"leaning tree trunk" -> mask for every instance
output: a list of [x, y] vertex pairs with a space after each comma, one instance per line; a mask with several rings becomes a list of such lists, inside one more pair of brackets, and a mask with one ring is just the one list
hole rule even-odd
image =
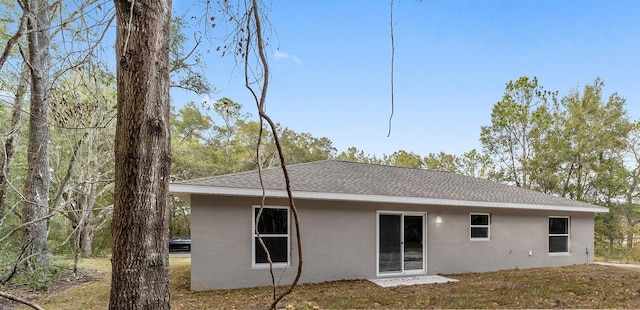
[[112, 256], [112, 279], [109, 309], [169, 309], [168, 221], [169, 217], [168, 192], [171, 159], [169, 119], [170, 104], [169, 97], [169, 37], [172, 0], [115, 0], [117, 23], [116, 57], [117, 63], [117, 119], [115, 143], [115, 167], [114, 210], [112, 225], [113, 251]]
[[26, 225], [23, 231], [22, 248], [22, 257], [29, 267], [37, 268], [49, 265], [49, 257], [47, 241], [48, 230], [46, 217], [48, 213], [48, 204], [50, 181], [50, 175], [48, 157], [48, 142], [49, 138], [48, 121], [50, 58], [49, 50], [50, 46], [50, 24], [48, 0], [31, 0], [25, 2], [25, 10], [28, 11], [27, 36], [29, 51], [29, 62], [31, 73], [31, 90], [28, 153], [28, 168], [24, 188], [25, 201], [23, 205], [22, 222]]
[[29, 74], [29, 68], [25, 62], [23, 62], [22, 68], [18, 85], [14, 94], [12, 117], [10, 126], [6, 138], [3, 151], [0, 155], [0, 229], [2, 228], [5, 215], [6, 205], [5, 207], [6, 192], [8, 176], [11, 165], [12, 158], [14, 154], [19, 134], [23, 110], [24, 99], [27, 91]]

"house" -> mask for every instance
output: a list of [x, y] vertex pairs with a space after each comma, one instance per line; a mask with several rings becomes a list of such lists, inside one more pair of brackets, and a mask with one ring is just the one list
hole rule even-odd
[[[444, 274], [493, 271], [507, 269], [571, 265], [593, 262], [594, 233], [594, 213], [609, 212], [607, 208], [489, 181], [447, 172], [330, 160], [288, 165], [294, 199], [299, 215], [304, 264], [301, 282], [317, 282], [347, 279], [368, 279], [392, 276]], [[261, 202], [262, 191], [257, 171], [252, 171], [172, 183], [169, 191], [190, 203], [192, 221], [191, 290], [209, 290], [270, 285], [271, 279], [265, 255], [256, 239], [255, 222]], [[276, 279], [282, 284], [292, 283], [297, 267], [297, 250], [292, 211], [289, 206], [281, 167], [262, 170], [266, 197], [258, 229], [271, 254]]]

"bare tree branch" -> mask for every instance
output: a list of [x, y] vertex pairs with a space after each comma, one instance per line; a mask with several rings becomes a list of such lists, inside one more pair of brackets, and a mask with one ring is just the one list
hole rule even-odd
[[394, 99], [395, 101], [394, 92], [394, 72], [395, 50], [394, 30], [393, 21], [393, 6], [394, 0], [391, 0], [390, 9], [390, 25], [391, 47], [391, 74], [390, 78], [391, 84], [391, 112], [388, 123], [388, 132], [387, 137], [391, 136], [392, 119], [394, 114]]
[[0, 56], [0, 69], [1, 69], [8, 58], [14, 45], [22, 35], [24, 31], [24, 27], [27, 19], [26, 11], [23, 11], [18, 28], [16, 32], [7, 42], [4, 50], [2, 56]]
[[40, 310], [44, 310], [45, 309], [35, 303], [11, 294], [1, 291], [0, 292], [0, 296], [19, 303], [26, 305], [34, 309]]
[[75, 165], [79, 151], [84, 141], [88, 136], [88, 131], [80, 138], [75, 147], [71, 158], [68, 164], [66, 174], [62, 181], [58, 186], [58, 190], [52, 204], [53, 206], [57, 206], [60, 202], [65, 187], [69, 180], [70, 180], [74, 165]]
[[[291, 190], [291, 186], [283, 151], [279, 139], [276, 125], [266, 113], [265, 110], [266, 97], [269, 84], [269, 67], [265, 52], [265, 44], [262, 34], [262, 27], [259, 10], [258, 1], [252, 0], [251, 5], [247, 13], [247, 39], [244, 46], [245, 86], [252, 94], [256, 102], [260, 118], [260, 129], [262, 132], [262, 121], [265, 120], [270, 126], [278, 152], [282, 170], [284, 175], [289, 204], [293, 214], [296, 232], [298, 255], [298, 266], [296, 275], [291, 285], [283, 292], [276, 296], [275, 294], [276, 284], [272, 269], [273, 265], [270, 256], [259, 235], [258, 238], [266, 254], [269, 262], [274, 292], [274, 299], [271, 305], [271, 309], [276, 309], [279, 301], [292, 292], [299, 280], [301, 275], [303, 263], [302, 250], [298, 213]], [[252, 24], [255, 28], [255, 42], [259, 58], [259, 63], [261, 67], [262, 83], [260, 91], [260, 96], [258, 97], [249, 80], [249, 75], [248, 56], [250, 52], [251, 41], [250, 31]], [[258, 169], [262, 190], [263, 192], [260, 213], [262, 210], [266, 199], [264, 185], [262, 179], [261, 168], [259, 156], [260, 143], [262, 134], [260, 134], [257, 147]], [[238, 46], [242, 47], [242, 41], [240, 41]], [[256, 221], [260, 221], [258, 216]]]

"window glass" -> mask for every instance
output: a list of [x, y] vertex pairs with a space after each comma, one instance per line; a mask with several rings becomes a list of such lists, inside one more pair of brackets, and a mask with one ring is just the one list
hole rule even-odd
[[569, 253], [569, 217], [549, 217], [549, 253]]
[[[288, 237], [262, 237], [262, 239], [269, 252], [273, 263], [286, 263], [288, 260]], [[255, 263], [258, 264], [264, 263], [268, 263], [266, 255], [256, 236], [255, 239]]]
[[[253, 246], [254, 264], [259, 265], [268, 264], [267, 256], [261, 245], [256, 232], [256, 227], [260, 236], [268, 251], [273, 263], [288, 263], [290, 243], [289, 240], [289, 212], [288, 208], [284, 208], [264, 207], [260, 213], [260, 207], [254, 207], [253, 214], [254, 225], [253, 237], [254, 235]], [[260, 215], [260, 219], [256, 226], [255, 219]]]
[[476, 227], [471, 227], [471, 238], [488, 238], [489, 234], [489, 230], [488, 228]]
[[552, 253], [557, 253], [568, 252], [568, 237], [566, 236], [549, 236], [549, 252]]
[[471, 225], [488, 225], [489, 223], [489, 215], [487, 214], [471, 214]]
[[549, 221], [549, 233], [552, 234], [568, 234], [568, 218], [550, 218]]
[[470, 239], [489, 239], [490, 231], [489, 227], [490, 219], [490, 214], [470, 214]]
[[401, 237], [402, 225], [402, 215], [398, 214], [379, 214], [379, 272], [398, 272], [402, 271], [402, 241]]
[[[260, 234], [287, 234], [288, 230], [288, 209], [263, 208], [260, 220], [257, 227]], [[256, 218], [260, 210], [259, 208], [255, 208], [255, 216]]]

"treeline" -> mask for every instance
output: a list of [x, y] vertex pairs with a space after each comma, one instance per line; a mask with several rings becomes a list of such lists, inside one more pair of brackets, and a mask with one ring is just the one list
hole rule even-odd
[[[38, 288], [46, 287], [49, 275], [56, 270], [50, 259], [59, 253], [77, 260], [83, 256], [101, 255], [111, 250], [110, 229], [114, 204], [114, 146], [116, 122], [116, 86], [115, 73], [111, 67], [114, 50], [102, 41], [112, 25], [115, 16], [111, 5], [94, 1], [86, 1], [70, 6], [54, 5], [37, 7], [44, 15], [49, 8], [60, 19], [53, 25], [35, 26], [39, 31], [27, 31], [27, 20], [38, 14], [26, 9], [35, 9], [35, 3], [24, 6], [14, 1], [0, 1], [0, 46], [3, 50], [0, 65], [0, 285], [14, 281], [26, 281]], [[199, 42], [191, 43], [183, 31], [186, 26], [183, 17], [175, 17], [171, 26], [170, 69], [172, 87], [184, 89], [203, 95], [211, 92], [212, 88], [202, 73], [202, 57], [196, 48]], [[48, 18], [38, 18], [38, 21], [51, 22]]]
[[[482, 127], [480, 131], [481, 151], [473, 149], [461, 155], [441, 153], [433, 153], [423, 156], [402, 150], [377, 158], [352, 147], [335, 158], [347, 160], [442, 170], [484, 178], [554, 195], [588, 202], [608, 207], [611, 212], [596, 215], [596, 241], [601, 255], [640, 260], [640, 251], [633, 248], [640, 235], [640, 119], [633, 120], [627, 115], [625, 99], [616, 93], [605, 95], [603, 91], [604, 83], [599, 78], [579, 89], [575, 89], [560, 98], [558, 91], [548, 91], [534, 78], [522, 77], [506, 84], [504, 95], [494, 106], [491, 112], [491, 124]], [[619, 249], [624, 243], [625, 249]]]
[[[49, 253], [70, 255], [77, 260], [81, 257], [108, 253], [111, 248], [110, 226], [114, 200], [114, 156], [116, 87], [114, 74], [102, 60], [99, 50], [82, 49], [83, 45], [66, 46], [66, 54], [58, 54], [66, 41], [57, 36], [56, 48], [48, 49], [55, 65], [48, 70], [51, 80], [47, 87], [46, 118], [37, 118], [30, 111], [34, 93], [29, 64], [19, 52], [8, 53], [0, 72], [0, 236], [0, 282], [8, 282], [18, 271], [33, 272], [48, 263], [33, 258], [47, 258]], [[462, 154], [431, 153], [425, 155], [399, 150], [390, 154], [370, 155], [354, 147], [337, 151], [329, 138], [298, 132], [279, 124], [277, 129], [287, 162], [291, 164], [328, 159], [334, 159], [449, 171], [493, 180], [569, 198], [591, 202], [609, 207], [611, 212], [597, 216], [596, 237], [599, 245], [605, 244], [611, 251], [623, 244], [631, 250], [640, 230], [640, 124], [626, 115], [624, 99], [616, 94], [605, 96], [600, 79], [560, 97], [558, 92], [545, 90], [535, 78], [523, 77], [507, 84], [504, 95], [491, 110], [491, 124], [480, 128], [481, 150], [470, 150]], [[241, 104], [225, 97], [210, 104], [188, 103], [171, 111], [172, 153], [171, 181], [253, 170], [259, 164], [265, 167], [280, 165], [272, 135], [249, 114], [243, 112]], [[200, 71], [202, 64], [181, 29], [186, 23], [177, 17], [171, 30], [171, 86], [203, 94], [209, 94], [212, 88]], [[170, 231], [172, 236], [189, 235], [189, 207], [175, 198], [172, 204]], [[46, 169], [29, 165], [31, 150], [46, 150]], [[86, 29], [78, 25], [87, 44], [99, 45], [101, 29]], [[46, 129], [43, 142], [34, 142], [29, 123], [39, 124], [41, 129]], [[0, 20], [0, 29], [17, 31], [16, 26], [7, 23], [15, 17]], [[33, 189], [46, 193], [36, 202], [29, 196]], [[257, 138], [261, 136], [260, 157], [256, 156]], [[33, 179], [49, 182], [35, 189]], [[25, 37], [17, 37], [21, 46], [28, 46]], [[14, 12], [8, 9], [1, 14]]]
[[[608, 95], [603, 94], [604, 82], [598, 79], [561, 97], [558, 91], [545, 90], [535, 78], [522, 77], [507, 84], [502, 99], [495, 104], [491, 112], [491, 123], [479, 129], [482, 150], [473, 149], [460, 155], [441, 152], [422, 155], [402, 150], [379, 156], [368, 154], [354, 147], [338, 152], [327, 137], [317, 138], [307, 133], [297, 133], [285, 127], [278, 128], [288, 164], [328, 159], [333, 159], [426, 169], [436, 169], [488, 179], [571, 199], [589, 202], [611, 208], [609, 213], [596, 215], [596, 237], [600, 251], [614, 251], [622, 245], [631, 250], [640, 233], [640, 120], [633, 120], [627, 115], [625, 99], [615, 93]], [[259, 123], [248, 121], [249, 115], [241, 113], [241, 105], [223, 97], [212, 106], [220, 124], [216, 124], [192, 102], [174, 113], [174, 179], [184, 179], [256, 169], [256, 138], [260, 130]], [[277, 154], [271, 136], [267, 134], [263, 138], [260, 161], [263, 167], [278, 165]]]
[[[473, 149], [460, 155], [441, 152], [422, 155], [402, 150], [380, 156], [368, 154], [354, 147], [339, 152], [328, 138], [294, 131], [278, 124], [278, 131], [287, 162], [291, 164], [330, 159], [448, 171], [501, 182], [609, 207], [612, 212], [597, 216], [596, 236], [600, 246], [605, 245], [612, 250], [623, 244], [631, 249], [640, 229], [640, 171], [640, 126], [626, 115], [624, 99], [615, 94], [605, 97], [602, 93], [603, 83], [599, 79], [560, 98], [557, 93], [544, 90], [534, 78], [523, 77], [507, 84], [503, 98], [493, 106], [491, 123], [481, 128], [482, 150]], [[116, 99], [113, 88], [104, 86], [113, 82], [112, 75], [102, 74], [100, 97], [105, 104], [95, 103], [96, 93], [83, 93], [78, 85], [88, 83], [79, 78], [63, 80], [57, 96], [62, 100], [71, 94], [76, 98], [75, 105], [54, 103], [50, 161], [52, 169], [51, 211], [56, 214], [49, 219], [49, 242], [54, 253], [77, 253], [80, 257], [109, 252], [111, 244], [109, 229], [112, 208], [114, 112], [109, 103]], [[261, 131], [260, 124], [237, 103], [228, 98], [222, 98], [211, 104], [186, 103], [182, 108], [171, 111], [172, 139], [172, 181], [211, 176], [256, 169], [258, 159], [263, 167], [278, 166], [279, 162], [272, 136], [263, 125], [259, 159], [256, 158], [257, 138]], [[10, 235], [2, 245], [5, 254], [17, 251], [19, 234], [10, 232], [21, 223], [17, 207], [22, 199], [18, 190], [8, 190], [2, 201], [3, 220], [2, 225], [3, 236]], [[14, 133], [24, 137], [17, 137], [16, 150], [3, 175], [9, 176], [6, 188], [20, 188], [26, 166], [25, 137], [28, 133], [23, 123]], [[190, 207], [175, 198], [173, 202], [170, 228], [172, 236], [189, 236]], [[12, 113], [4, 104], [0, 109], [0, 119], [9, 121]]]
[[[634, 120], [627, 115], [625, 99], [616, 93], [608, 95], [603, 94], [604, 82], [598, 79], [580, 89], [575, 89], [560, 98], [558, 91], [550, 91], [543, 88], [536, 78], [522, 77], [506, 84], [503, 98], [495, 104], [491, 112], [491, 123], [480, 129], [481, 152], [474, 149], [460, 155], [441, 153], [433, 153], [423, 156], [401, 150], [378, 158], [352, 147], [335, 158], [346, 160], [442, 170], [484, 178], [554, 195], [588, 202], [608, 207], [611, 212], [596, 215], [596, 241], [602, 255], [640, 259], [640, 251], [632, 249], [640, 234], [640, 119]], [[627, 249], [619, 251], [623, 243]]]

